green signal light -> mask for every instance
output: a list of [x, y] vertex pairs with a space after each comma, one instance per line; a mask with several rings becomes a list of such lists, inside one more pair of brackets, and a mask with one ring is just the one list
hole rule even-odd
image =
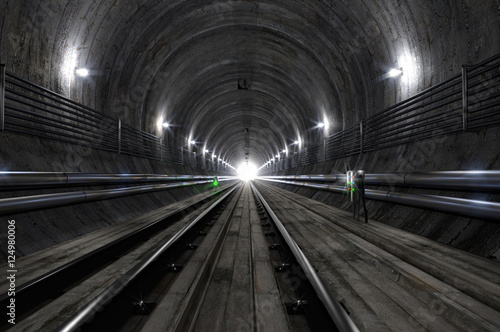
[[213, 182], [214, 187], [215, 186], [218, 186], [218, 180], [215, 178]]

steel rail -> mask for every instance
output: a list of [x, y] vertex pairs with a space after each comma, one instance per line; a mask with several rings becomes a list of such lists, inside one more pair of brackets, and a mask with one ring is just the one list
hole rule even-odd
[[92, 320], [94, 316], [102, 307], [108, 303], [124, 289], [128, 285], [142, 273], [145, 269], [157, 259], [188, 231], [223, 201], [233, 192], [240, 187], [240, 183], [215, 202], [192, 221], [186, 225], [174, 235], [166, 242], [148, 255], [142, 260], [99, 294], [69, 318], [54, 331], [60, 332], [66, 332], [78, 330], [85, 323]]
[[[500, 221], [500, 203], [475, 200], [443, 196], [423, 194], [412, 194], [375, 190], [365, 189], [365, 198], [368, 199], [404, 205], [408, 206], [434, 210], [441, 212], [456, 214], [476, 219], [480, 219], [498, 222]], [[325, 184], [290, 181], [261, 178], [262, 180], [279, 183], [324, 190], [342, 194], [346, 193], [346, 187], [342, 186]]]
[[126, 187], [102, 190], [68, 192], [62, 193], [46, 194], [0, 199], [0, 215], [4, 215], [9, 214], [23, 212], [31, 210], [54, 207], [72, 204], [96, 201], [116, 198], [158, 191], [175, 188], [189, 186], [213, 183], [213, 180], [199, 180], [201, 181], [179, 182], [168, 184], [163, 184], [140, 186]]
[[[390, 186], [399, 186], [438, 189], [473, 191], [500, 191], [500, 171], [490, 170], [485, 171], [445, 171], [425, 172], [403, 173], [369, 173], [365, 174], [365, 185]], [[277, 176], [263, 176], [258, 178], [267, 179], [275, 179], [294, 180], [311, 181], [334, 182], [345, 184], [346, 180], [346, 174], [333, 174], [327, 175], [319, 174], [317, 175], [299, 175]]]
[[359, 331], [359, 330], [340, 304], [335, 298], [302, 251], [294, 240], [261, 194], [257, 189], [253, 183], [251, 183], [252, 189], [259, 198], [262, 204], [265, 208], [292, 252], [297, 261], [304, 271], [307, 277], [338, 329], [342, 332], [353, 331]]
[[[92, 273], [93, 270], [109, 261], [109, 256], [115, 256], [125, 248], [129, 249], [129, 247], [143, 241], [144, 238], [156, 233], [172, 222], [183, 216], [184, 211], [201, 206], [215, 196], [211, 195], [197, 200], [191, 201], [181, 209], [177, 209], [160, 218], [149, 223], [109, 243], [102, 246], [33, 279], [16, 287], [16, 297], [22, 299], [22, 304], [15, 310], [21, 315], [34, 306], [38, 305], [41, 302], [38, 296], [42, 297], [42, 301], [49, 296], [48, 294], [61, 288], [65, 288], [75, 280], [70, 280], [72, 275], [79, 275]], [[0, 294], [0, 304], [8, 304], [9, 299], [8, 292]], [[216, 195], [230, 189], [231, 185], [221, 187], [220, 192], [215, 193]]]

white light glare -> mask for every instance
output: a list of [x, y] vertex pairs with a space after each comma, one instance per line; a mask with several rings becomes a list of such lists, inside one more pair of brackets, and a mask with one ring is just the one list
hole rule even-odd
[[169, 128], [169, 124], [170, 125], [168, 122], [164, 122], [162, 125], [163, 128]]
[[325, 123], [320, 123], [319, 122], [318, 127], [321, 128], [325, 127]]
[[244, 163], [239, 166], [237, 170], [238, 176], [241, 180], [245, 181], [254, 180], [257, 174], [257, 169], [254, 164], [248, 163]]
[[391, 77], [396, 77], [402, 74], [402, 70], [396, 69], [391, 69], [388, 74]]
[[294, 141], [294, 144], [297, 145], [299, 144], [299, 141], [295, 140], [297, 141]]
[[281, 151], [283, 152], [281, 153], [286, 153], [286, 149], [285, 149]]
[[88, 76], [89, 72], [88, 69], [84, 68], [79, 68], [75, 70], [75, 72], [78, 76], [83, 77], [84, 77]]
[[193, 139], [190, 143], [193, 145], [197, 144], [196, 143]]

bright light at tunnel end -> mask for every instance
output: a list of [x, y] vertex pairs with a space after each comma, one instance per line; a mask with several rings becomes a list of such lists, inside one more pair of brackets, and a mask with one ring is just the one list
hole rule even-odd
[[257, 175], [257, 171], [258, 171], [256, 166], [250, 163], [244, 163], [239, 166], [237, 170], [238, 178], [244, 181], [247, 181], [254, 180]]

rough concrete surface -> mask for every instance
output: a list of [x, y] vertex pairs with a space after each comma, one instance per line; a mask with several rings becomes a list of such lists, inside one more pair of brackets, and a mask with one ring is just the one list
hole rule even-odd
[[[322, 142], [323, 138], [346, 128], [459, 72], [463, 64], [473, 64], [500, 52], [500, 29], [499, 2], [495, 0], [384, 1], [258, 0], [123, 1], [63, 0], [37, 1], [0, 1], [0, 60], [8, 71], [96, 109], [136, 128], [164, 137], [165, 141], [200, 153], [204, 147], [236, 166], [248, 159], [258, 167], [296, 140], [300, 140], [299, 150]], [[498, 126], [427, 142], [417, 143], [291, 170], [293, 174], [326, 173], [353, 168], [376, 172], [477, 169], [499, 169]], [[199, 189], [189, 188], [14, 215], [18, 226], [18, 255], [23, 255], [132, 217], [193, 194]], [[0, 170], [161, 173], [187, 174], [201, 171], [150, 160], [130, 157], [3, 132], [0, 136]], [[483, 256], [498, 255], [499, 225], [370, 201], [370, 215], [376, 219]], [[327, 193], [298, 189], [299, 193], [345, 208], [347, 203]], [[404, 75], [397, 79], [384, 79], [388, 69], [404, 67]], [[498, 196], [471, 193], [463, 197], [498, 201]], [[76, 67], [88, 67], [91, 76], [84, 78], [73, 75]], [[173, 124], [167, 132], [158, 126], [163, 119]], [[330, 125], [320, 130], [315, 126], [327, 119]], [[14, 194], [9, 191], [1, 191], [2, 198]], [[1, 227], [0, 237], [4, 238], [6, 229]], [[200, 143], [194, 147], [189, 143], [190, 139]], [[3, 225], [8, 216], [1, 216]]]

